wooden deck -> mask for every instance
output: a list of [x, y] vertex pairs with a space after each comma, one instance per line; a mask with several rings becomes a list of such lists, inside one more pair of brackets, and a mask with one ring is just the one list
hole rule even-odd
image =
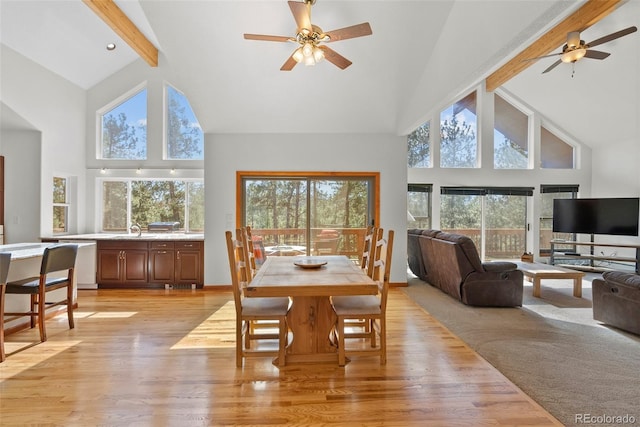
[[234, 309], [231, 291], [222, 290], [80, 290], [75, 330], [68, 330], [65, 315], [47, 321], [48, 341], [39, 345], [37, 329], [20, 331], [7, 337], [7, 360], [0, 365], [0, 424], [4, 426], [31, 425], [90, 426], [100, 425], [123, 426], [297, 425], [474, 426], [502, 426], [513, 425], [548, 426], [561, 424], [489, 364], [397, 289], [390, 289], [388, 312], [388, 363], [381, 367], [378, 357], [354, 357], [345, 368], [329, 365], [307, 365], [279, 368], [272, 365], [271, 357], [248, 359], [243, 368], [235, 368], [234, 347]]

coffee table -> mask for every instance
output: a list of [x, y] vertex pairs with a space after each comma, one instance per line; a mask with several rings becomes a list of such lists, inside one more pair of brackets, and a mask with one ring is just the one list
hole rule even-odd
[[586, 275], [582, 272], [562, 267], [534, 262], [533, 263], [517, 261], [519, 262], [514, 262], [518, 265], [518, 269], [522, 271], [524, 276], [532, 280], [533, 284], [533, 297], [540, 297], [540, 283], [542, 279], [571, 279], [574, 281], [573, 290], [573, 295], [578, 298], [582, 297], [582, 278]]

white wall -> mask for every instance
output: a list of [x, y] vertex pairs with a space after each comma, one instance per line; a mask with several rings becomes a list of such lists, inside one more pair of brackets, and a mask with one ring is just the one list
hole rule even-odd
[[41, 173], [40, 167], [41, 163], [41, 133], [36, 131], [1, 131], [0, 136], [1, 142], [0, 153], [5, 156], [5, 212], [4, 243], [37, 242], [40, 237], [39, 229], [40, 219], [40, 201]]
[[235, 229], [236, 171], [380, 171], [380, 226], [386, 230], [394, 229], [396, 233], [392, 263], [391, 281], [406, 283], [406, 194], [407, 190], [406, 169], [406, 138], [392, 135], [334, 134], [205, 134], [205, 145], [206, 230], [205, 235], [205, 283], [211, 285], [230, 284], [230, 276], [224, 237], [224, 231]]
[[[86, 143], [85, 139], [86, 91], [38, 65], [4, 45], [0, 45], [2, 61], [0, 61], [0, 101], [29, 123], [41, 136], [40, 161], [37, 165], [30, 159], [26, 160], [22, 158], [9, 166], [23, 174], [27, 174], [40, 172], [40, 189], [38, 194], [18, 194], [18, 198], [12, 198], [7, 190], [6, 206], [13, 204], [26, 205], [25, 209], [40, 209], [38, 221], [27, 225], [39, 236], [52, 234], [53, 204], [53, 176], [79, 177], [73, 198], [75, 203], [74, 223], [69, 225], [72, 232], [84, 232], [85, 222], [84, 196], [85, 190], [85, 157]], [[7, 134], [3, 131], [1, 147], [8, 152], [12, 151], [8, 146], [16, 143], [9, 139], [4, 138]], [[9, 157], [5, 157], [5, 166], [13, 161]], [[13, 183], [7, 179], [6, 186], [10, 187]], [[38, 202], [29, 202], [30, 198], [37, 198]], [[9, 234], [10, 222], [6, 227]]]
[[[593, 160], [592, 197], [640, 197], [640, 147], [637, 139], [621, 142], [608, 144], [593, 151]], [[616, 236], [596, 236], [595, 241], [609, 243], [640, 244], [640, 237]], [[631, 249], [617, 249], [617, 256], [635, 257], [635, 251]]]

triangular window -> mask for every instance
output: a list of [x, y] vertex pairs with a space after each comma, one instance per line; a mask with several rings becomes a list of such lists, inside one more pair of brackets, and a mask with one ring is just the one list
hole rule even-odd
[[203, 133], [199, 123], [185, 95], [168, 84], [166, 88], [167, 109], [166, 114], [166, 159], [175, 159], [198, 160], [203, 159], [204, 143]]

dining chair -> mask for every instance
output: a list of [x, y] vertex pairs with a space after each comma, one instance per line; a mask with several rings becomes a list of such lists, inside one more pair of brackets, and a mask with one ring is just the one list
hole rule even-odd
[[363, 248], [360, 257], [360, 266], [366, 273], [370, 277], [372, 277], [373, 271], [373, 251], [375, 243], [381, 236], [383, 229], [372, 226], [368, 226], [365, 234]]
[[[338, 296], [332, 297], [332, 304], [337, 317], [338, 353], [340, 366], [346, 365], [346, 355], [379, 355], [381, 364], [386, 364], [386, 308], [394, 235], [394, 230], [389, 230], [386, 240], [381, 236], [376, 240], [374, 248], [373, 278], [378, 282], [378, 295]], [[364, 331], [350, 331], [355, 328], [347, 321], [364, 319], [369, 325]], [[346, 339], [364, 339], [364, 346], [345, 348]], [[379, 336], [379, 343], [376, 342]]]
[[[284, 367], [288, 332], [286, 317], [289, 307], [289, 299], [285, 297], [280, 298], [245, 298], [242, 291], [250, 281], [246, 259], [244, 255], [245, 251], [242, 235], [247, 236], [241, 229], [236, 229], [236, 239], [230, 230], [225, 232], [236, 314], [236, 366], [242, 367], [244, 358], [255, 356], [277, 356], [279, 365]], [[276, 321], [278, 333], [257, 333], [250, 323], [259, 321]], [[251, 340], [269, 340], [278, 339], [278, 351], [251, 349]]]
[[[0, 253], [0, 317], [3, 316], [4, 311], [5, 289], [7, 280], [11, 257], [11, 253], [6, 252], [4, 253]], [[6, 357], [4, 349], [4, 328], [3, 326], [4, 322], [0, 320], [0, 362], [4, 361]]]
[[[4, 306], [0, 313], [0, 325], [4, 325], [5, 322], [26, 316], [30, 317], [30, 324], [31, 328], [35, 327], [35, 321], [37, 317], [38, 321], [41, 342], [47, 341], [45, 322], [46, 311], [57, 306], [66, 305], [69, 328], [74, 329], [73, 304], [73, 288], [77, 250], [77, 245], [65, 244], [45, 248], [41, 262], [40, 275], [5, 284], [5, 294], [21, 294], [30, 296], [30, 311], [16, 312], [4, 312]], [[47, 302], [46, 297], [49, 292], [66, 287], [66, 297], [53, 302]], [[66, 272], [65, 276], [56, 275], [52, 278], [50, 274], [58, 272]], [[4, 339], [1, 345], [4, 351]], [[11, 316], [7, 320], [5, 316]]]
[[255, 254], [255, 250], [253, 242], [251, 229], [250, 225], [245, 227], [241, 227], [241, 231], [243, 236], [243, 246], [245, 255], [244, 256], [246, 260], [248, 260], [247, 264], [249, 273], [250, 273], [248, 277], [251, 279], [254, 277], [257, 271], [256, 261]]

